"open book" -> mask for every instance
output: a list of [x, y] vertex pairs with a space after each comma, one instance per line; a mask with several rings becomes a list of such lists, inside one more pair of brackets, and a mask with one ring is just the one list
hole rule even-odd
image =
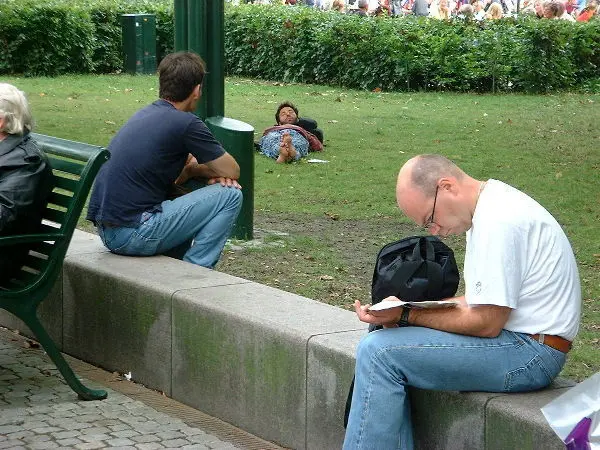
[[427, 309], [446, 308], [450, 308], [454, 307], [460, 303], [453, 300], [431, 301], [412, 302], [412, 301], [407, 302], [399, 300], [394, 300], [392, 301], [382, 301], [376, 304], [372, 305], [369, 309], [371, 311], [377, 311], [404, 306], [411, 308], [422, 308]]

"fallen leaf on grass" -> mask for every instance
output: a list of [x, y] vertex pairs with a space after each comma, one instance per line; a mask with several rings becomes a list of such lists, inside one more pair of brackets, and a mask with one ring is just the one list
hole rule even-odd
[[325, 212], [325, 215], [332, 220], [337, 220], [339, 219], [339, 215], [338, 214]]
[[28, 339], [28, 340], [25, 341], [24, 346], [26, 348], [39, 348], [40, 346], [40, 344], [34, 341]]
[[323, 275], [319, 277], [320, 280], [329, 281], [333, 280], [334, 278], [332, 276], [328, 275]]

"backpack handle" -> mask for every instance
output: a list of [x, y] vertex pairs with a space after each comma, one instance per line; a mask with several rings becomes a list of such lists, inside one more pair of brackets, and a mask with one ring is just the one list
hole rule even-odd
[[[437, 292], [442, 287], [443, 283], [442, 268], [435, 260], [435, 251], [432, 241], [426, 237], [422, 236], [415, 244], [413, 249], [411, 261], [402, 263], [403, 270], [395, 270], [390, 281], [390, 286], [407, 286], [415, 274], [424, 267], [427, 275], [428, 285], [423, 285], [422, 291], [419, 296], [424, 295], [429, 291]], [[419, 291], [418, 285], [413, 284], [413, 289], [415, 292]], [[422, 300], [428, 300], [426, 297]]]

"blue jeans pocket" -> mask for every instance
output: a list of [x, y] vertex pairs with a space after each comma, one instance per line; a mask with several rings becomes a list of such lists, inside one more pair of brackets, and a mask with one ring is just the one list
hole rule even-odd
[[555, 375], [548, 369], [539, 355], [537, 355], [524, 366], [507, 372], [505, 379], [504, 392], [520, 392], [529, 391], [542, 388], [551, 383]]
[[137, 229], [131, 228], [103, 228], [101, 236], [104, 243], [111, 252], [122, 255], [133, 256], [147, 256], [156, 255], [158, 247], [160, 243], [160, 239], [146, 236], [140, 234], [140, 229], [144, 229], [143, 225]]
[[125, 247], [130, 240], [133, 234], [134, 229], [128, 228], [113, 228], [103, 227], [99, 233], [106, 247], [113, 252], [117, 253], [119, 249]]
[[161, 241], [160, 239], [141, 235], [138, 231], [135, 231], [132, 236], [131, 240], [129, 241], [125, 250], [129, 255], [138, 256], [149, 256], [156, 255]]

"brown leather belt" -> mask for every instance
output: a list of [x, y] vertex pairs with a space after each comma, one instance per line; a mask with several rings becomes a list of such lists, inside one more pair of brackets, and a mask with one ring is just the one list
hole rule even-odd
[[534, 334], [529, 336], [543, 344], [551, 347], [564, 353], [568, 353], [572, 346], [572, 342], [559, 336], [540, 334]]

